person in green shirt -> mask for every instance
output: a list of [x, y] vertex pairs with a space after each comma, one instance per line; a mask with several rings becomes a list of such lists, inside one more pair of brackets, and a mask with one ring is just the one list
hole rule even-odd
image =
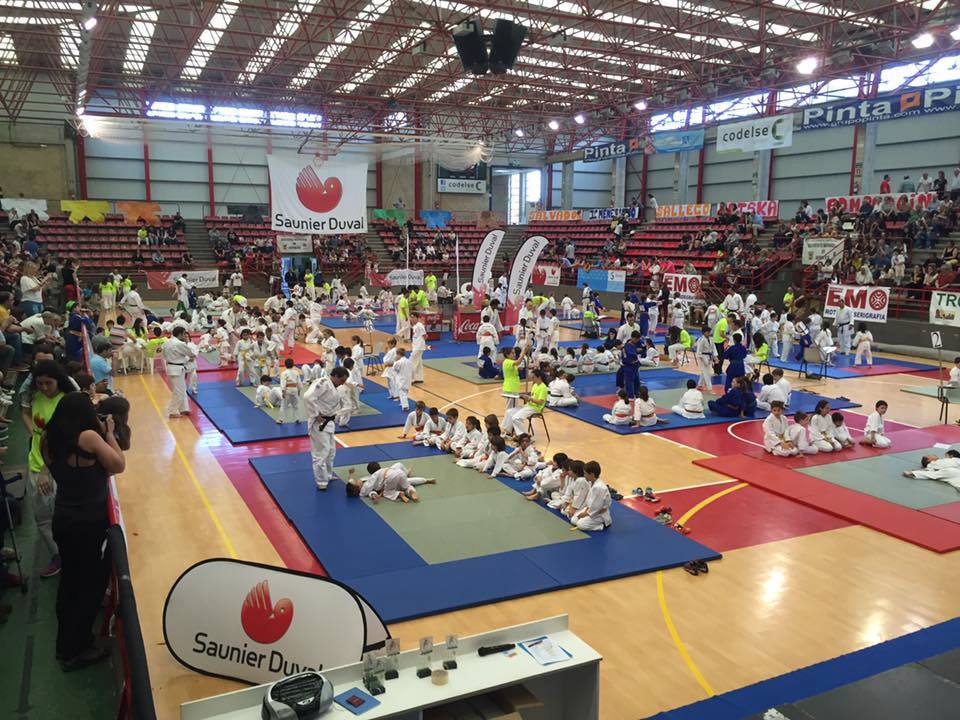
[[436, 291], [437, 285], [437, 280], [436, 276], [432, 273], [431, 273], [425, 277], [424, 282], [426, 288], [428, 292]]
[[315, 300], [316, 296], [316, 292], [315, 279], [314, 275], [311, 271], [307, 271], [304, 275], [305, 290], [307, 297], [311, 300]]
[[396, 328], [395, 335], [399, 338], [409, 333], [410, 328], [409, 318], [410, 304], [406, 295], [401, 293], [397, 302], [396, 309]]
[[29, 411], [24, 403], [23, 421], [30, 433], [30, 447], [28, 455], [28, 477], [37, 529], [50, 554], [50, 562], [40, 573], [40, 577], [51, 577], [60, 571], [59, 551], [53, 537], [52, 522], [56, 489], [55, 484], [43, 458], [41, 450], [41, 439], [48, 423], [64, 394], [72, 389], [62, 367], [53, 359], [37, 361], [31, 375]]
[[713, 329], [712, 340], [717, 350], [717, 359], [714, 365], [715, 374], [721, 374], [723, 353], [730, 320], [735, 318], [729, 315], [720, 317]]
[[793, 286], [789, 286], [783, 297], [783, 305], [786, 312], [790, 312], [795, 298], [795, 292]]
[[426, 292], [421, 288], [417, 288], [414, 293], [416, 298], [416, 306], [421, 309], [425, 309], [429, 307], [429, 303], [428, 301]]
[[518, 436], [526, 432], [526, 424], [531, 417], [543, 413], [549, 394], [548, 387], [544, 381], [543, 376], [540, 370], [532, 370], [531, 373], [534, 383], [529, 393], [522, 396], [528, 400], [523, 407], [507, 409], [504, 419], [504, 428], [506, 433]]
[[526, 355], [526, 347], [525, 345], [518, 357], [515, 347], [503, 349], [502, 373], [503, 377], [502, 391], [504, 396], [508, 398], [507, 407], [507, 413], [516, 406], [516, 400], [520, 395], [520, 387], [519, 364]]

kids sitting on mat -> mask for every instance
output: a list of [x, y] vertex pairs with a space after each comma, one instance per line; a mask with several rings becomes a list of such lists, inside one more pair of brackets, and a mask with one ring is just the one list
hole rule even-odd
[[884, 416], [888, 408], [888, 403], [883, 400], [879, 400], [875, 405], [875, 411], [868, 416], [864, 431], [864, 436], [860, 442], [865, 445], [883, 449], [891, 447], [892, 443], [889, 437], [885, 435], [884, 428]]

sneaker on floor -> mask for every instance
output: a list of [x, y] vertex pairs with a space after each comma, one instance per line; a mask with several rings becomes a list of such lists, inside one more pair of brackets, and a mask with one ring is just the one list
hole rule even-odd
[[59, 574], [61, 570], [61, 560], [59, 555], [55, 555], [51, 560], [49, 564], [39, 572], [39, 577], [45, 579], [53, 577]]
[[110, 656], [111, 652], [108, 646], [101, 647], [93, 646], [81, 654], [69, 659], [61, 659], [60, 662], [61, 669], [65, 672], [71, 672], [105, 660]]

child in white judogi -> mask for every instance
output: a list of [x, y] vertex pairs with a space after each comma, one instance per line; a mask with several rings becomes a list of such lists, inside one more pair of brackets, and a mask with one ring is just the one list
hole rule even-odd
[[784, 404], [778, 400], [772, 402], [770, 413], [762, 424], [764, 449], [774, 455], [782, 457], [797, 455], [798, 451], [788, 436], [789, 426], [787, 420], [783, 415]]
[[556, 378], [548, 384], [548, 390], [549, 394], [547, 404], [552, 407], [575, 407], [580, 403], [571, 385], [574, 380], [574, 376], [570, 375], [558, 374]]
[[686, 313], [681, 303], [674, 304], [672, 319], [672, 325], [673, 325], [679, 328], [683, 328], [685, 323]]
[[250, 330], [245, 328], [240, 332], [240, 339], [237, 344], [236, 348], [237, 370], [235, 384], [239, 387], [243, 381], [244, 377], [248, 375], [251, 380], [251, 384], [254, 384], [253, 379], [256, 375], [256, 367], [254, 355], [254, 344], [250, 338]]
[[780, 324], [781, 339], [782, 339], [780, 358], [782, 362], [786, 362], [790, 357], [796, 333], [796, 327], [793, 321], [793, 315], [787, 314]]
[[857, 332], [853, 339], [853, 345], [855, 348], [855, 358], [854, 365], [859, 366], [864, 359], [867, 366], [873, 366], [872, 348], [873, 338], [872, 334], [867, 328], [865, 323], [861, 323], [858, 327]]
[[676, 406], [671, 407], [672, 412], [685, 418], [692, 419], [701, 419], [705, 417], [703, 395], [697, 388], [697, 381], [692, 379], [687, 381], [686, 385], [687, 389]]
[[609, 424], [618, 425], [629, 425], [632, 420], [632, 409], [625, 390], [619, 390], [617, 394], [617, 399], [614, 403], [610, 413], [603, 415], [603, 420]]
[[575, 349], [571, 347], [566, 349], [566, 352], [559, 364], [559, 368], [566, 370], [575, 370], [578, 368], [579, 364]]
[[775, 368], [771, 373], [775, 383], [779, 388], [784, 397], [784, 403], [785, 407], [789, 407], [792, 393], [792, 386], [785, 376], [782, 368]]
[[568, 457], [563, 453], [556, 453], [548, 463], [536, 473], [530, 490], [524, 493], [527, 499], [531, 501], [541, 499], [550, 501], [554, 493], [560, 489], [562, 477], [566, 471]]
[[780, 329], [780, 325], [777, 314], [770, 312], [768, 318], [764, 320], [761, 325], [761, 331], [767, 344], [769, 349], [769, 353], [768, 357], [779, 357], [779, 343], [778, 341]]
[[303, 385], [303, 381], [299, 370], [294, 365], [292, 358], [287, 358], [284, 362], [284, 369], [280, 374], [280, 387], [282, 398], [279, 416], [276, 423], [282, 424], [287, 421], [288, 413], [292, 413], [294, 422], [299, 422], [299, 403], [300, 395]]
[[577, 461], [570, 462], [570, 470], [575, 479], [568, 485], [562, 497], [563, 505], [560, 513], [571, 519], [585, 507], [590, 488], [590, 484], [584, 476], [585, 470], [583, 461]]
[[647, 345], [643, 355], [639, 360], [639, 365], [646, 367], [659, 367], [660, 363], [660, 353], [655, 346], [653, 340], [648, 337], [646, 341]]
[[435, 438], [434, 445], [444, 452], [454, 452], [457, 447], [461, 447], [466, 443], [467, 431], [465, 424], [459, 420], [459, 411], [455, 408], [451, 408], [447, 410], [447, 422], [443, 433]]
[[197, 356], [199, 352], [198, 346], [188, 339], [187, 344], [191, 351], [192, 355], [190, 359], [185, 364], [186, 377], [185, 381], [187, 386], [193, 394], [197, 394], [198, 390]]
[[713, 364], [717, 357], [717, 350], [710, 338], [710, 332], [709, 328], [704, 328], [703, 333], [697, 340], [695, 344], [695, 355], [701, 378], [700, 381], [700, 387], [704, 392], [712, 392]]
[[273, 409], [282, 404], [282, 393], [279, 387], [273, 386], [272, 381], [269, 375], [262, 375], [256, 390], [254, 404], [258, 408], [266, 407]]
[[411, 500], [417, 502], [419, 498], [413, 488], [425, 484], [436, 484], [436, 479], [412, 476], [412, 470], [398, 462], [387, 468], [382, 468], [379, 463], [372, 462], [367, 465], [368, 475], [358, 482], [353, 477], [353, 469], [348, 470], [347, 494], [362, 497], [369, 497], [372, 502], [377, 503], [381, 498], [391, 501], [407, 502]]
[[810, 427], [810, 417], [804, 412], [797, 412], [794, 416], [794, 423], [788, 427], [787, 436], [799, 454], [810, 455], [818, 454], [819, 450], [813, 441], [814, 437]]
[[280, 371], [280, 366], [279, 355], [280, 345], [272, 329], [268, 326], [265, 331], [265, 339], [266, 355], [268, 371], [271, 376], [278, 376]]
[[380, 376], [387, 379], [389, 399], [393, 400], [397, 399], [397, 395], [393, 370], [393, 366], [397, 356], [397, 342], [395, 338], [390, 338], [387, 342], [387, 349], [384, 353], [382, 362], [384, 369]]
[[284, 351], [291, 352], [295, 344], [295, 334], [298, 315], [291, 301], [288, 301], [286, 309], [281, 317], [282, 337], [282, 344]]
[[518, 438], [519, 447], [507, 457], [501, 472], [510, 475], [516, 480], [524, 480], [531, 479], [536, 475], [538, 466], [542, 465], [542, 456], [532, 443], [528, 435], [524, 443], [525, 433]]
[[308, 311], [308, 321], [310, 329], [305, 339], [305, 343], [312, 344], [317, 343], [321, 337], [323, 329], [322, 325], [323, 311], [323, 307], [321, 303], [314, 301], [310, 301]]
[[392, 366], [392, 371], [394, 383], [394, 388], [402, 410], [408, 410], [408, 397], [412, 383], [414, 370], [412, 361], [406, 356], [406, 352], [404, 348], [396, 348], [396, 358]]
[[453, 453], [457, 458], [464, 457], [471, 457], [484, 437], [481, 427], [479, 419], [474, 416], [469, 416], [466, 420], [464, 424], [466, 431], [463, 439], [456, 443], [452, 443], [451, 446]]
[[441, 437], [444, 433], [447, 427], [447, 420], [439, 411], [437, 407], [431, 407], [428, 413], [428, 417], [421, 430], [414, 435], [413, 445], [428, 445], [439, 446], [442, 441]]
[[212, 330], [209, 330], [201, 335], [198, 345], [198, 352], [203, 353], [212, 352], [215, 348], [215, 341]]
[[854, 443], [850, 432], [845, 423], [845, 419], [842, 413], [838, 412], [832, 412], [831, 419], [833, 426], [833, 436], [840, 444], [844, 449], [853, 447]]
[[219, 365], [222, 367], [232, 362], [233, 358], [231, 350], [231, 336], [224, 319], [218, 320], [218, 326], [214, 332], [216, 347], [219, 357]]
[[495, 458], [497, 452], [502, 451], [495, 446], [494, 442], [495, 438], [501, 442], [497, 444], [503, 444], [499, 426], [487, 427], [487, 431], [483, 436], [478, 443], [475, 450], [471, 456], [467, 457], [466, 452], [462, 453], [460, 458], [456, 463], [462, 467], [473, 468], [482, 472]]
[[328, 373], [336, 366], [336, 348], [340, 345], [337, 340], [333, 331], [325, 328], [322, 332], [322, 338], [321, 345], [324, 351], [323, 355], [325, 367]]
[[813, 441], [820, 452], [829, 452], [841, 450], [843, 445], [834, 437], [834, 429], [828, 400], [821, 400], [817, 404], [810, 420], [810, 424]]
[[573, 318], [572, 312], [574, 304], [571, 298], [567, 295], [565, 295], [560, 302], [560, 306], [562, 314], [562, 318], [565, 320], [569, 320]]
[[884, 449], [891, 447], [892, 443], [889, 437], [885, 435], [884, 428], [884, 415], [888, 409], [888, 405], [885, 401], [881, 400], [875, 404], [875, 411], [868, 416], [864, 431], [864, 436], [861, 442], [862, 444]]
[[353, 381], [355, 366], [352, 359], [348, 357], [344, 359], [342, 366], [348, 373], [348, 380], [337, 388], [341, 401], [336, 418], [336, 423], [341, 426], [347, 427], [352, 416], [359, 410], [358, 389], [354, 380]]
[[559, 346], [560, 338], [560, 320], [557, 315], [557, 311], [555, 307], [553, 307], [549, 310], [548, 317], [548, 341], [547, 346], [550, 350]]
[[587, 345], [583, 344], [579, 355], [577, 359], [577, 372], [580, 374], [590, 374], [594, 372], [595, 368], [595, 351]]
[[610, 511], [612, 501], [608, 487], [600, 478], [601, 469], [599, 463], [591, 461], [584, 465], [585, 480], [590, 485], [584, 505], [579, 511], [570, 517], [572, 523], [579, 529], [585, 531], [601, 531], [612, 525], [612, 518]]
[[422, 431], [429, 417], [426, 411], [426, 404], [422, 401], [416, 401], [414, 410], [409, 413], [406, 419], [400, 439], [404, 439], [412, 432], [416, 435]]
[[489, 347], [492, 355], [496, 355], [496, 349], [499, 342], [499, 334], [496, 328], [490, 321], [489, 315], [482, 315], [482, 320], [477, 330], [476, 336], [476, 340], [478, 344], [478, 352], [477, 357], [480, 358], [485, 347]]
[[614, 356], [612, 352], [603, 346], [599, 346], [596, 351], [595, 358], [595, 370], [599, 373], [606, 373], [611, 371], [614, 361]]
[[814, 337], [813, 343], [819, 347], [822, 354], [828, 364], [833, 364], [832, 356], [836, 349], [829, 324], [824, 324], [818, 331]]
[[778, 401], [786, 406], [786, 397], [783, 393], [782, 387], [774, 382], [774, 376], [770, 373], [765, 373], [762, 378], [762, 386], [756, 400], [757, 407], [760, 409], [770, 411], [773, 402]]
[[659, 417], [656, 412], [657, 408], [655, 400], [649, 396], [649, 390], [645, 385], [641, 385], [637, 392], [637, 397], [634, 402], [633, 425], [640, 427], [648, 427], [667, 422]]

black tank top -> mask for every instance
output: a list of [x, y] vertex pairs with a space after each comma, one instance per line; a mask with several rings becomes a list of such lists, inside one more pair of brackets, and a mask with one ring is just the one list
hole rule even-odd
[[80, 522], [106, 522], [108, 518], [108, 473], [96, 459], [95, 455], [76, 447], [75, 452], [76, 457], [96, 461], [90, 466], [78, 466], [70, 464], [68, 459], [53, 461], [50, 466], [51, 473], [57, 484], [55, 500], [55, 517]]

